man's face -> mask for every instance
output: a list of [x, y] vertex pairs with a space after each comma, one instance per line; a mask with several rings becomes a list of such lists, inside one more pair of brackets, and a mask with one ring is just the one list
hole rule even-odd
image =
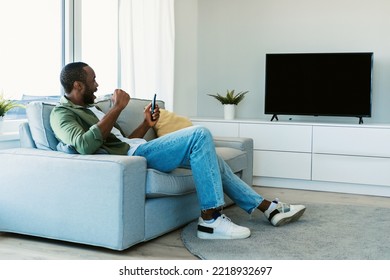
[[96, 76], [94, 71], [91, 67], [87, 66], [83, 69], [86, 71], [87, 75], [85, 86], [83, 93], [83, 99], [84, 103], [89, 105], [93, 104], [96, 97], [94, 94], [98, 89], [98, 84], [96, 81]]

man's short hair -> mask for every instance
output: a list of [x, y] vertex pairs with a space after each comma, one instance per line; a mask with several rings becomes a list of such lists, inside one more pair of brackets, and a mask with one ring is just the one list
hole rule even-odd
[[73, 62], [68, 64], [62, 69], [60, 76], [60, 80], [65, 92], [65, 93], [69, 93], [73, 90], [73, 85], [75, 81], [86, 82], [87, 73], [83, 68], [89, 65], [83, 62]]

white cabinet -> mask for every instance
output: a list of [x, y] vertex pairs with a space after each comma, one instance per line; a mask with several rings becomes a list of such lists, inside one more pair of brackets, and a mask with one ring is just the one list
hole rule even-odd
[[276, 122], [253, 120], [233, 120], [193, 119], [194, 123], [207, 126], [215, 136], [231, 136], [248, 137], [254, 139], [254, 182], [259, 185], [317, 190], [322, 191], [332, 191], [390, 196], [390, 125], [358, 125], [286, 122]]
[[253, 138], [254, 142], [254, 176], [310, 180], [311, 174], [312, 127], [309, 125], [292, 125], [274, 124], [267, 122], [251, 122], [233, 121], [193, 119], [193, 124], [201, 125], [209, 128], [214, 136], [243, 137]]
[[387, 186], [390, 188], [390, 158], [374, 157], [346, 156], [342, 155], [320, 154], [313, 154], [313, 161], [312, 180], [320, 181], [335, 182], [372, 185]]
[[251, 138], [254, 140], [254, 176], [275, 177], [282, 178], [305, 179], [310, 179], [311, 175], [311, 140], [312, 130], [311, 126], [297, 125], [285, 125], [261, 123], [241, 123], [239, 136]]
[[311, 154], [306, 153], [284, 152], [267, 151], [259, 150], [254, 150], [254, 166], [253, 175], [255, 176], [268, 177], [281, 178], [298, 179], [311, 180]]
[[322, 181], [368, 184], [390, 186], [390, 128], [384, 127], [372, 127], [368, 126], [360, 127], [349, 127], [324, 126], [313, 128], [313, 160], [312, 179]]
[[313, 126], [313, 153], [320, 153], [334, 154], [347, 155], [376, 156], [383, 157], [390, 157], [390, 127], [381, 127], [383, 128], [366, 126], [362, 127], [336, 126]]
[[192, 120], [193, 124], [196, 125], [201, 125], [208, 128], [212, 133], [214, 136], [231, 137], [238, 137], [239, 133], [239, 123], [235, 122], [216, 121], [198, 120]]
[[311, 152], [311, 144], [312, 126], [302, 125], [284, 125], [259, 123], [255, 124], [242, 123], [240, 126], [240, 137], [249, 137], [254, 139], [254, 148], [262, 150], [286, 151], [299, 152]]

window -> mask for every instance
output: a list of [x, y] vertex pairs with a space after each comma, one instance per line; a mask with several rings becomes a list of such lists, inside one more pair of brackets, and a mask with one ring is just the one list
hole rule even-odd
[[159, 98], [165, 100], [167, 108], [171, 107], [173, 96], [173, 63], [174, 41], [173, 0], [81, 0], [81, 34], [78, 42], [81, 52], [79, 56], [81, 60], [89, 64], [95, 71], [99, 85], [98, 95], [112, 93], [114, 89], [118, 87], [122, 88], [133, 97], [151, 99], [156, 92]]
[[135, 97], [152, 99], [154, 93], [158, 93], [158, 98], [166, 101], [166, 107], [171, 108], [173, 97], [173, 67], [174, 31], [173, 0], [34, 0], [0, 1], [0, 92], [8, 99], [20, 99], [24, 96], [61, 96], [62, 90], [59, 79], [60, 71], [64, 64], [74, 61], [82, 61], [88, 63], [95, 71], [99, 85], [98, 96], [112, 93], [115, 88], [121, 87]]
[[[86, 62], [94, 68], [100, 86], [98, 94], [104, 94], [111, 93], [118, 85], [118, 1], [106, 0], [59, 1], [47, 0], [15, 0], [11, 1], [0, 1], [0, 34], [1, 38], [0, 51], [0, 92], [8, 99], [20, 99], [24, 96], [46, 96], [61, 95], [62, 90], [59, 79], [60, 71], [64, 64], [74, 60]], [[73, 15], [73, 8], [67, 15], [72, 23], [72, 27], [68, 34], [69, 38], [62, 38], [65, 26], [61, 23], [65, 14], [63, 2], [72, 7], [78, 11]], [[65, 51], [78, 55], [67, 57], [65, 62]], [[65, 42], [72, 41], [69, 48], [76, 49], [65, 49]]]
[[102, 95], [112, 93], [118, 86], [118, 1], [108, 0], [81, 0], [81, 32], [80, 51], [80, 57], [82, 61], [90, 65], [94, 70], [96, 74], [96, 79], [99, 85], [97, 95]]
[[0, 1], [0, 8], [0, 90], [4, 95], [5, 98], [14, 99], [20, 99], [23, 95], [59, 95], [61, 92], [59, 81], [59, 74], [62, 64], [62, 5], [61, 1], [45, 0], [13, 0], [11, 1]]

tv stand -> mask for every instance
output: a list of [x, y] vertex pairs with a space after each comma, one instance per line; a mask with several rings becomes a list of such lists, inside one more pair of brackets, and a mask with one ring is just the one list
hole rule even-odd
[[[273, 115], [270, 121], [272, 122], [274, 120], [279, 121], [278, 116], [277, 114], [273, 114]], [[356, 117], [359, 118], [359, 122], [357, 123], [361, 124], [364, 124], [363, 117], [359, 116]]]
[[375, 195], [390, 197], [390, 177], [389, 173], [390, 159], [390, 125], [350, 124], [311, 122], [300, 122], [259, 120], [238, 119], [230, 120], [193, 118], [192, 123], [209, 128], [212, 134], [217, 137], [245, 137], [253, 139], [253, 164], [254, 184], [263, 186], [284, 188], [305, 189], [320, 191], [328, 191]]

